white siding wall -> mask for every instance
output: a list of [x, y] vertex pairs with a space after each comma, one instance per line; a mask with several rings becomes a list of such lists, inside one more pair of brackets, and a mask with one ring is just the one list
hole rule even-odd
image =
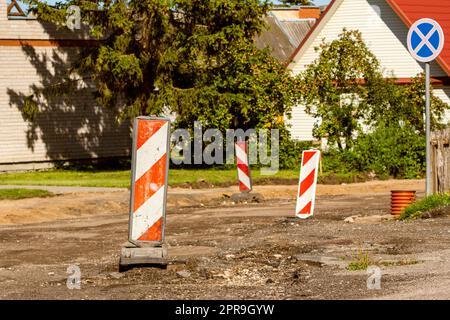
[[[434, 95], [439, 98], [444, 102], [450, 105], [450, 87], [445, 87], [441, 88], [437, 88], [433, 90]], [[450, 111], [449, 109], [446, 113], [445, 117], [443, 122], [446, 123], [450, 122]]]
[[83, 32], [77, 31], [73, 32], [67, 28], [57, 28], [56, 25], [50, 24], [42, 24], [33, 19], [24, 20], [22, 19], [8, 19], [7, 14], [7, 0], [0, 0], [0, 21], [1, 25], [0, 34], [0, 39], [32, 39], [37, 40], [60, 39], [88, 39], [88, 34], [84, 28]]
[[[66, 62], [75, 57], [77, 48], [38, 47], [26, 48], [19, 46], [0, 46], [0, 168], [6, 168], [1, 164], [102, 157], [121, 156], [128, 156], [131, 143], [130, 136], [129, 123], [116, 124], [114, 113], [97, 106], [91, 90], [87, 89], [69, 99], [67, 103], [60, 101], [44, 101], [41, 107], [45, 111], [36, 118], [36, 122], [30, 123], [25, 121], [22, 114], [23, 97], [31, 94], [33, 85], [40, 88], [47, 84], [57, 83], [66, 72], [67, 68]], [[7, 20], [6, 15], [6, 0], [0, 0], [0, 40], [9, 39], [29, 39], [42, 40], [60, 38], [66, 39], [80, 37], [57, 32], [50, 28], [44, 28], [37, 20]], [[21, 169], [17, 165], [13, 169]]]
[[[386, 75], [393, 73], [397, 78], [409, 78], [414, 77], [423, 71], [423, 66], [412, 58], [408, 52], [406, 42], [408, 29], [385, 0], [344, 0], [334, 13], [314, 40], [300, 52], [301, 56], [296, 57], [290, 66], [294, 74], [298, 74], [316, 59], [318, 55], [314, 48], [319, 46], [324, 38], [328, 42], [337, 38], [341, 34], [344, 27], [350, 30], [359, 30], [369, 48], [379, 60]], [[303, 108], [299, 106], [292, 112], [296, 115], [292, 122], [292, 137], [310, 137], [308, 130], [313, 124], [315, 120], [303, 115]], [[435, 89], [435, 94], [445, 101], [450, 103], [450, 88]], [[438, 77], [447, 75], [437, 63], [431, 63], [432, 76]], [[448, 115], [450, 120], [450, 112]]]
[[286, 124], [290, 126], [291, 138], [301, 141], [313, 141], [314, 139], [312, 134], [313, 132], [314, 124], [316, 121], [314, 118], [307, 114], [306, 114], [304, 105], [293, 107], [291, 120], [285, 117]]

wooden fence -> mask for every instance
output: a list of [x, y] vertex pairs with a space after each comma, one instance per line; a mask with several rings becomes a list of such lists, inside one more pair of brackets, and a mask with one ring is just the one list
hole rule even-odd
[[437, 131], [433, 132], [431, 140], [432, 150], [431, 154], [432, 160], [432, 193], [444, 193], [450, 191], [450, 129], [444, 129], [446, 130]]

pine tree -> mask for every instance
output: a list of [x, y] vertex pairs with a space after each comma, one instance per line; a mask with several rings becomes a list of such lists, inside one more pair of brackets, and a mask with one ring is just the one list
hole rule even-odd
[[294, 6], [307, 5], [311, 5], [313, 4], [312, 1], [308, 0], [296, 0], [298, 1], [292, 0], [280, 0], [279, 2], [285, 5], [289, 5], [291, 6], [296, 5]]
[[295, 94], [295, 81], [284, 66], [271, 57], [267, 50], [259, 50], [255, 47], [254, 38], [265, 26], [262, 18], [270, 8], [269, 1], [251, 0], [127, 0], [74, 0], [50, 6], [41, 0], [26, 0], [40, 20], [56, 23], [65, 29], [66, 11], [71, 4], [80, 7], [83, 24], [89, 26], [91, 37], [98, 39], [98, 45], [84, 50], [71, 69], [75, 73], [90, 77], [96, 83], [98, 100], [102, 105], [112, 108], [120, 108], [122, 118], [131, 118], [138, 115], [158, 115], [168, 108], [178, 114], [178, 126], [191, 127], [194, 121], [200, 120], [204, 126], [217, 127], [223, 129], [229, 128], [272, 127], [281, 125], [277, 119], [291, 108]]

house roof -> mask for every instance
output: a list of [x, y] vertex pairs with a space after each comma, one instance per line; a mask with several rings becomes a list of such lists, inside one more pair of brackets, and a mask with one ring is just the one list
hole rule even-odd
[[315, 24], [309, 31], [300, 44], [294, 51], [288, 60], [286, 65], [288, 65], [293, 62], [293, 61], [298, 54], [312, 37], [313, 34], [319, 31], [324, 24], [328, 21], [330, 17], [334, 12], [336, 8], [343, 0], [331, 0], [330, 4], [327, 6], [318, 20]]
[[256, 37], [256, 45], [259, 49], [263, 49], [267, 47], [271, 48], [271, 55], [278, 60], [282, 62], [287, 62], [292, 54], [298, 46], [291, 42], [287, 34], [282, 30], [281, 26], [278, 21], [276, 17], [270, 16], [265, 17], [265, 21], [269, 29], [265, 31]]
[[258, 48], [262, 49], [266, 47], [270, 47], [272, 56], [282, 62], [288, 62], [292, 54], [300, 44], [316, 21], [313, 19], [279, 19], [275, 16], [270, 14], [264, 19], [268, 26], [268, 30], [263, 32], [261, 35], [256, 38], [256, 44]]
[[442, 26], [445, 36], [445, 42], [444, 49], [437, 61], [447, 74], [450, 77], [450, 1], [446, 0], [430, 0], [426, 1], [420, 0], [386, 0], [387, 2], [407, 26], [408, 28], [411, 27], [414, 22], [422, 18], [430, 18], [435, 20]]
[[306, 36], [316, 21], [312, 19], [301, 20], [299, 19], [289, 19], [287, 20], [279, 20], [279, 23], [282, 29], [288, 37], [290, 41], [296, 49], [300, 44], [301, 42]]
[[[409, 29], [414, 22], [422, 18], [430, 18], [435, 20], [440, 23], [446, 35], [444, 49], [437, 61], [449, 77], [450, 75], [450, 1], [446, 0], [430, 0], [426, 1], [422, 0], [386, 0], [386, 1]], [[288, 64], [292, 63], [295, 58], [312, 37], [319, 32], [329, 19], [333, 15], [337, 8], [344, 0], [332, 0], [319, 20], [309, 32], [288, 60]]]

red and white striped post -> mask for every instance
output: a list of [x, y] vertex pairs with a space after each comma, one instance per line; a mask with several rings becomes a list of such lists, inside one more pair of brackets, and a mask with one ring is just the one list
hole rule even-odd
[[297, 217], [304, 219], [313, 216], [315, 203], [317, 183], [319, 167], [320, 155], [320, 151], [315, 150], [303, 151], [301, 170], [300, 173], [300, 179], [299, 183], [297, 200], [296, 213]]
[[119, 270], [126, 270], [134, 265], [166, 265], [167, 250], [164, 244], [165, 233], [164, 235], [168, 184], [169, 155], [170, 147], [170, 119], [147, 117], [137, 117], [134, 123], [132, 165], [130, 212], [129, 229], [129, 240], [131, 244], [122, 248], [119, 266]]
[[162, 118], [144, 117], [137, 117], [134, 125], [133, 154], [133, 158], [130, 213], [129, 236], [129, 241], [134, 244], [138, 245], [142, 242], [156, 246], [161, 245], [164, 240], [164, 233], [168, 179], [170, 136], [170, 120]]
[[252, 181], [250, 171], [249, 163], [248, 146], [246, 141], [240, 140], [236, 142], [235, 147], [237, 163], [238, 176], [240, 192], [244, 193], [248, 193], [252, 191]]

